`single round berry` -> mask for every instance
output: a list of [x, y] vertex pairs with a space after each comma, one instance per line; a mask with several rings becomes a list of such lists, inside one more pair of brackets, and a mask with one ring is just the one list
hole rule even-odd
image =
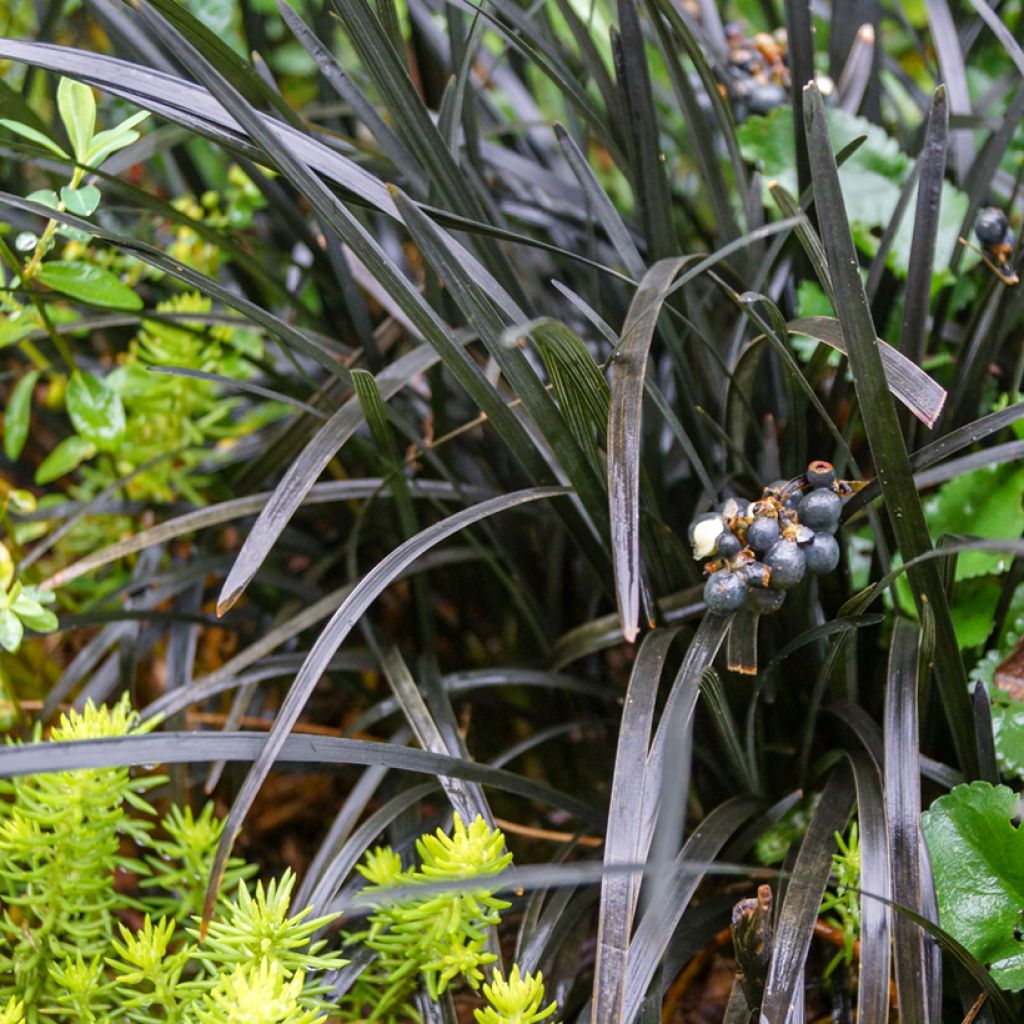
[[756, 85], [750, 94], [748, 103], [751, 113], [758, 115], [768, 114], [771, 110], [786, 105], [789, 100], [785, 91], [780, 85], [773, 82]]
[[822, 460], [815, 460], [808, 465], [805, 476], [808, 483], [812, 488], [830, 488], [836, 478], [834, 467], [829, 462]]
[[797, 508], [798, 519], [801, 524], [817, 531], [822, 530], [833, 533], [838, 525], [842, 510], [842, 499], [831, 490], [820, 488], [811, 491], [805, 495]]
[[823, 532], [816, 534], [813, 540], [802, 549], [805, 555], [807, 571], [818, 575], [832, 572], [839, 563], [840, 555], [840, 549], [838, 543], [832, 535]]
[[781, 533], [777, 519], [766, 517], [756, 517], [747, 529], [747, 543], [755, 551], [759, 553], [767, 552], [780, 539]]
[[745, 566], [742, 570], [745, 582], [748, 590], [759, 589], [766, 589], [770, 586], [771, 572], [767, 565], [759, 561], [754, 561]]
[[975, 234], [983, 246], [992, 247], [1004, 243], [1006, 235], [1009, 230], [1009, 223], [1005, 214], [1002, 210], [996, 207], [987, 207], [980, 211], [975, 223]]
[[716, 550], [716, 554], [720, 557], [727, 559], [735, 558], [739, 553], [743, 546], [741, 541], [731, 531], [725, 530], [718, 537]]
[[708, 609], [713, 612], [728, 614], [738, 611], [746, 604], [747, 592], [743, 580], [739, 574], [726, 569], [713, 573], [707, 581], [704, 588], [704, 599]]
[[757, 614], [770, 614], [778, 611], [782, 606], [785, 600], [785, 591], [762, 588], [758, 588], [748, 591], [748, 605], [751, 611]]
[[775, 589], [785, 590], [797, 585], [803, 578], [806, 566], [806, 560], [803, 550], [795, 541], [784, 539], [776, 543], [766, 555], [764, 561], [771, 571], [770, 584]]

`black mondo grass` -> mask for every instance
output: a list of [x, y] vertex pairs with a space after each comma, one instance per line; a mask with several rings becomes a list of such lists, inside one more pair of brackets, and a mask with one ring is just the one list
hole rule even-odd
[[[219, 935], [225, 881], [241, 854], [268, 879], [294, 869], [298, 905], [344, 917], [316, 934], [350, 963], [308, 976], [329, 995], [274, 1021], [360, 1020], [405, 933], [434, 934], [422, 906], [457, 906], [459, 886], [423, 853], [462, 834], [482, 864], [497, 828], [514, 859], [485, 889], [504, 909], [428, 956], [387, 1021], [741, 1022], [1017, 1021], [1024, 984], [1013, 907], [972, 931], [955, 896], [972, 888], [1024, 897], [1017, 820], [986, 819], [990, 848], [959, 825], [1024, 781], [1024, 255], [1024, 56], [1021, 5], [597, 0], [309, 0], [305, 3], [12, 0], [0, 11], [0, 529], [0, 723], [0, 780], [133, 765], [159, 820], [212, 794], [223, 829], [206, 838], [195, 935]], [[0, 881], [0, 1021], [75, 1020], [70, 1001], [41, 1009], [17, 983], [9, 909], [25, 896]], [[128, 696], [143, 731], [40, 745], [61, 715]], [[112, 956], [97, 955], [93, 1019], [158, 1020], [171, 1011], [120, 1004]]]

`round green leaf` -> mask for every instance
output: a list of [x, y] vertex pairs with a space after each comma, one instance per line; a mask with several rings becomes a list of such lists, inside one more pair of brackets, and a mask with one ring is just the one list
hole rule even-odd
[[81, 463], [94, 455], [97, 450], [95, 446], [84, 438], [74, 434], [62, 441], [39, 466], [35, 475], [35, 482], [40, 485], [49, 483], [74, 469]]
[[100, 450], [108, 451], [116, 448], [124, 436], [126, 423], [124, 408], [120, 397], [107, 383], [90, 373], [76, 370], [69, 380], [66, 401], [68, 412], [77, 433]]
[[936, 800], [921, 819], [934, 873], [941, 926], [991, 969], [993, 979], [1003, 988], [1014, 991], [1024, 989], [1024, 942], [1015, 937], [1014, 930], [1024, 925], [1024, 833], [1019, 824], [1022, 806], [1019, 796], [1007, 787], [978, 782], [955, 787], [949, 794]]
[[41, 265], [36, 276], [45, 285], [61, 293], [97, 306], [133, 311], [143, 308], [142, 299], [110, 271], [90, 264], [72, 261], [50, 261]]
[[22, 451], [28, 435], [33, 391], [40, 374], [37, 369], [23, 375], [13, 390], [4, 413], [4, 432], [3, 445], [6, 456], [13, 461], [18, 459]]
[[95, 211], [99, 204], [101, 197], [99, 189], [92, 185], [87, 185], [76, 189], [69, 186], [62, 187], [60, 195], [68, 212], [80, 216], [89, 216]]

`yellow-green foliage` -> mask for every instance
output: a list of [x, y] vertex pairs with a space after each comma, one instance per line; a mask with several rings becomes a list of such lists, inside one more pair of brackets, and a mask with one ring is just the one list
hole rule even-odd
[[[422, 979], [431, 998], [437, 999], [456, 978], [477, 989], [484, 976], [481, 968], [497, 959], [486, 947], [488, 929], [500, 922], [500, 912], [511, 904], [494, 896], [487, 885], [475, 885], [472, 889], [452, 890], [380, 901], [369, 919], [370, 929], [348, 937], [349, 942], [361, 941], [377, 952], [377, 959], [361, 976], [351, 995], [352, 1007], [372, 1020], [406, 1020], [412, 1011], [408, 1003]], [[500, 830], [491, 830], [480, 816], [467, 827], [456, 813], [451, 836], [438, 829], [434, 835], [424, 835], [416, 844], [421, 866], [403, 871], [399, 856], [388, 847], [372, 850], [358, 869], [370, 883], [365, 889], [369, 893], [409, 886], [483, 878], [499, 874], [512, 862]]]
[[[290, 914], [294, 874], [249, 889], [245, 880], [255, 869], [235, 859], [228, 863], [223, 895], [203, 937], [195, 925], [223, 824], [208, 805], [199, 813], [174, 807], [160, 822], [143, 794], [166, 781], [158, 776], [134, 777], [127, 767], [47, 772], [0, 782], [0, 1007], [0, 1024], [63, 1024], [116, 1021], [133, 1024], [325, 1024], [327, 1020], [418, 1021], [412, 998], [419, 988], [436, 1000], [457, 982], [479, 988], [496, 956], [489, 949], [489, 932], [509, 903], [495, 896], [492, 882], [512, 861], [502, 834], [479, 817], [467, 827], [456, 814], [450, 836], [440, 829], [417, 840], [418, 867], [403, 869], [400, 856], [387, 846], [371, 851], [359, 869], [378, 898], [365, 931], [346, 937], [346, 943], [364, 942], [376, 956], [338, 1008], [328, 1004], [326, 976], [346, 963], [317, 936], [334, 916], [312, 918], [310, 908]], [[545, 1006], [542, 979], [513, 967], [507, 979], [497, 970], [482, 988], [490, 1006], [477, 1012], [477, 1024], [535, 1024], [554, 1013], [555, 1004]], [[113, 708], [93, 706], [63, 716], [49, 739], [67, 741], [123, 736], [146, 731], [126, 697]], [[467, 887], [409, 895], [392, 890], [460, 881]], [[132, 895], [117, 892], [113, 881], [119, 869], [138, 879]], [[142, 913], [142, 926], [127, 927], [124, 910]]]
[[[155, 838], [155, 812], [141, 795], [165, 780], [156, 776], [133, 778], [128, 768], [116, 767], [37, 774], [0, 782], [0, 900], [0, 998], [8, 1000], [0, 1022], [140, 1022], [306, 1024], [321, 1020], [323, 984], [308, 980], [312, 973], [337, 968], [345, 962], [310, 938], [332, 918], [308, 919], [309, 910], [289, 917], [293, 874], [249, 892], [243, 880], [254, 870], [238, 861], [230, 863], [226, 890], [235, 894], [219, 901], [205, 943], [182, 922], [197, 908], [223, 826], [207, 807], [197, 816], [183, 810], [168, 815], [163, 824], [165, 837]], [[66, 714], [50, 735], [52, 741], [95, 739], [145, 731], [126, 698], [113, 708], [87, 706], [84, 712]], [[115, 891], [114, 875], [121, 868], [139, 878], [140, 898]], [[128, 908], [145, 913], [143, 926], [133, 933], [119, 917]], [[126, 839], [142, 854], [131, 859], [121, 851]]]

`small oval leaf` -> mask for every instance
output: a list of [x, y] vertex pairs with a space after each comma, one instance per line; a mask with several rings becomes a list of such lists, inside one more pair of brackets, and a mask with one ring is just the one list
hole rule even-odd
[[121, 398], [106, 382], [87, 372], [75, 371], [69, 381], [66, 400], [68, 412], [77, 433], [84, 439], [100, 450], [110, 451], [117, 447], [125, 433], [125, 415]]
[[27, 438], [30, 420], [32, 394], [40, 374], [38, 369], [27, 373], [20, 379], [12, 392], [4, 414], [4, 436], [3, 445], [5, 455], [13, 461], [19, 458]]
[[55, 290], [76, 299], [98, 306], [132, 311], [142, 309], [143, 300], [114, 274], [102, 268], [85, 263], [70, 261], [49, 261], [40, 267], [36, 276], [42, 283]]
[[92, 142], [96, 117], [96, 104], [92, 89], [88, 86], [67, 78], [62, 78], [57, 92], [58, 108], [76, 158], [81, 161], [87, 153]]
[[37, 469], [35, 476], [35, 482], [40, 485], [49, 483], [71, 471], [96, 453], [96, 447], [85, 439], [76, 434], [67, 438], [56, 447]]
[[89, 216], [95, 211], [99, 204], [101, 197], [99, 189], [92, 185], [87, 185], [76, 189], [69, 186], [62, 187], [60, 195], [68, 212], [80, 216]]
[[24, 630], [21, 621], [15, 613], [8, 608], [3, 608], [0, 612], [0, 646], [11, 653], [16, 653], [20, 646]]

